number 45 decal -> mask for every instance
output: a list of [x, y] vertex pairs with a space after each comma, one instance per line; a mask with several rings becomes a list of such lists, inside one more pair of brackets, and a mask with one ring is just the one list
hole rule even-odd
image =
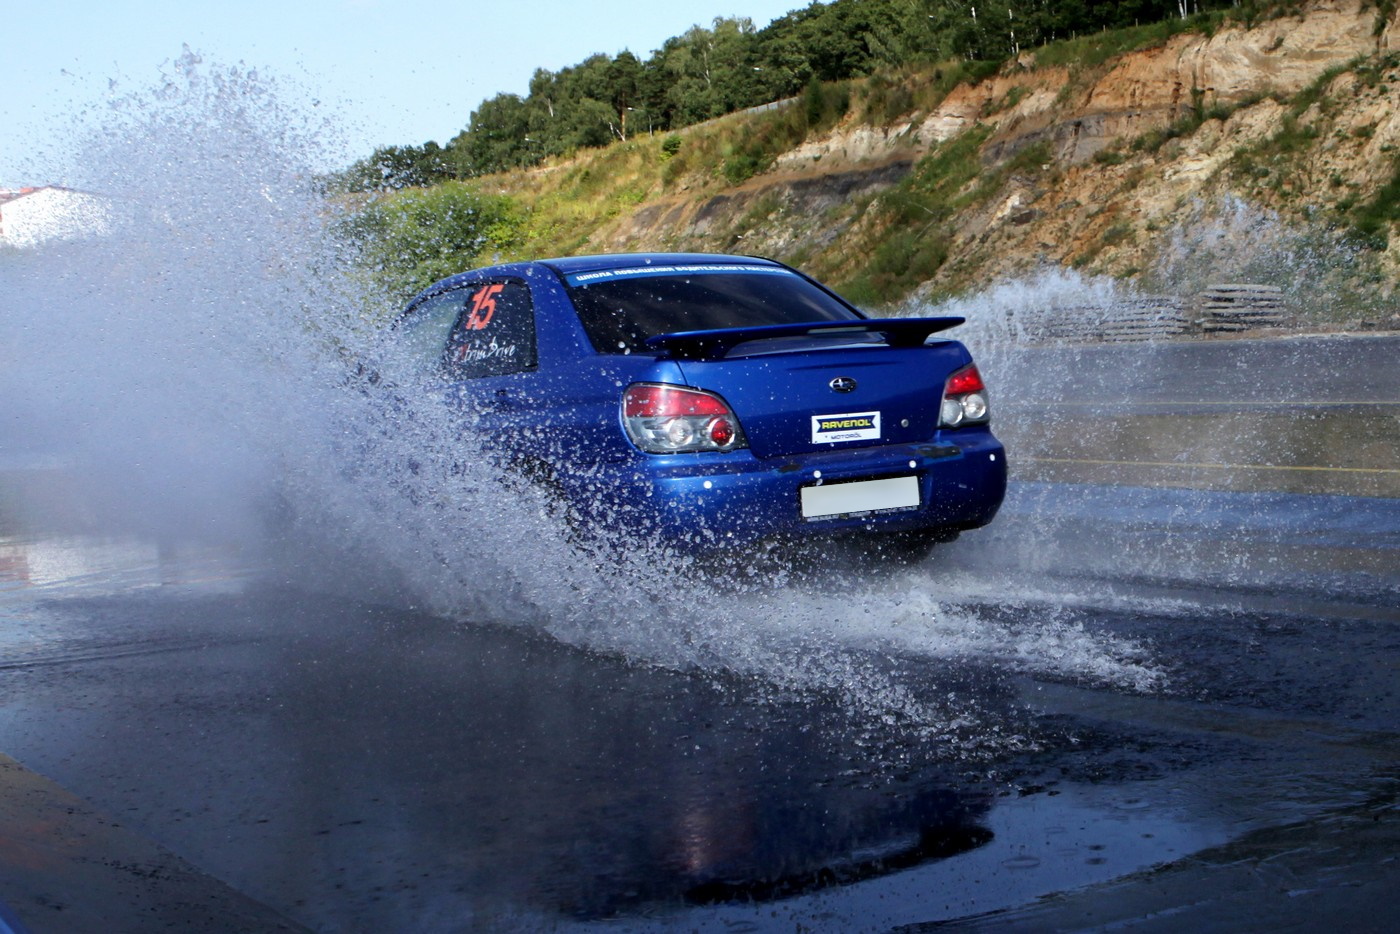
[[472, 299], [471, 310], [464, 324], [464, 330], [480, 330], [486, 328], [491, 321], [496, 310], [496, 298], [504, 289], [505, 285], [500, 283], [486, 286], [477, 291]]

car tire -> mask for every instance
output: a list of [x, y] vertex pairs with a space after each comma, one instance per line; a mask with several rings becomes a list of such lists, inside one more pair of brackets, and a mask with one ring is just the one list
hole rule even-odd
[[917, 563], [926, 559], [940, 546], [956, 541], [960, 536], [960, 530], [935, 528], [913, 530], [891, 534], [888, 538], [889, 554], [893, 560], [909, 563]]

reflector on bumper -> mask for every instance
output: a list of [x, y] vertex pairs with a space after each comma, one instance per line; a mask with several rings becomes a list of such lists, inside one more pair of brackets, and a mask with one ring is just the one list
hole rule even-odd
[[836, 483], [805, 487], [800, 490], [802, 516], [807, 519], [919, 507], [920, 501], [919, 480], [914, 475], [874, 480]]

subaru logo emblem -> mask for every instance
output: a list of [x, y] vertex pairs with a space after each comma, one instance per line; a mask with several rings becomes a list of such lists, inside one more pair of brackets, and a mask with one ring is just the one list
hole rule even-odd
[[856, 381], [852, 378], [843, 376], [832, 379], [829, 384], [831, 389], [839, 393], [849, 393], [854, 391], [857, 387]]

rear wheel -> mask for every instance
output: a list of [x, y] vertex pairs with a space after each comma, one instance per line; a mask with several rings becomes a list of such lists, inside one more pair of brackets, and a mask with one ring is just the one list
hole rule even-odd
[[891, 559], [911, 563], [922, 561], [928, 557], [937, 547], [957, 540], [961, 534], [959, 530], [935, 528], [912, 530], [891, 534], [887, 539], [887, 551]]
[[542, 513], [549, 519], [562, 525], [571, 544], [578, 544], [587, 531], [587, 522], [576, 504], [566, 491], [551, 464], [541, 459], [524, 455], [519, 455], [501, 461], [501, 478], [508, 489], [520, 494], [538, 497]]

